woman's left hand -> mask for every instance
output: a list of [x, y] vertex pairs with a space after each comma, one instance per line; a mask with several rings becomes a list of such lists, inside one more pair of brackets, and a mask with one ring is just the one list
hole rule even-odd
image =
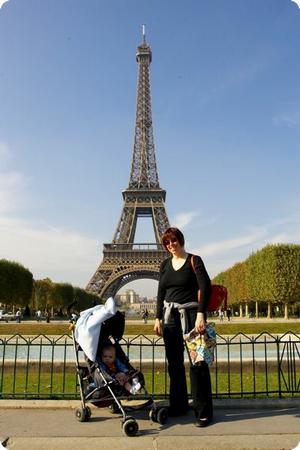
[[205, 323], [204, 314], [198, 311], [195, 323], [195, 331], [201, 334], [204, 333], [205, 329]]

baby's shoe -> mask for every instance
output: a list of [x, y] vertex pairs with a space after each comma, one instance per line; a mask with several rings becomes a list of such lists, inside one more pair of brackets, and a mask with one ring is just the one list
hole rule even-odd
[[134, 387], [135, 387], [136, 393], [140, 390], [142, 386], [141, 385], [139, 382], [137, 382]]
[[141, 389], [141, 384], [139, 382], [135, 382], [137, 383], [133, 384], [130, 390], [130, 393], [134, 395]]

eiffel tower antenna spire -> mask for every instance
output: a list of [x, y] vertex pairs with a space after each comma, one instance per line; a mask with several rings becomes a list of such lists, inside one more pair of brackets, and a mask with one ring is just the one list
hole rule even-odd
[[150, 64], [152, 60], [152, 54], [150, 46], [145, 42], [145, 31], [143, 27], [143, 43], [137, 49], [136, 56], [136, 60], [139, 66], [138, 86], [137, 95], [137, 104], [136, 117], [134, 146], [132, 164], [129, 186], [131, 188], [154, 188], [159, 187], [158, 173], [156, 163], [154, 143], [152, 119], [151, 98], [149, 71]]
[[[167, 255], [161, 243], [161, 236], [170, 225], [165, 208], [166, 191], [160, 187], [156, 162], [153, 132], [150, 88], [149, 69], [152, 58], [152, 52], [150, 46], [146, 43], [145, 32], [145, 25], [142, 25], [142, 42], [138, 47], [136, 53], [136, 60], [138, 64], [138, 79], [136, 116], [133, 152], [130, 176], [128, 188], [122, 192], [124, 202], [121, 216], [112, 240], [111, 244], [104, 244], [103, 259], [87, 286], [87, 290], [97, 293], [100, 297], [105, 298], [116, 293], [122, 286], [133, 280], [143, 278], [158, 279], [160, 264]], [[135, 243], [135, 237], [137, 221], [141, 217], [151, 217], [156, 243]]]

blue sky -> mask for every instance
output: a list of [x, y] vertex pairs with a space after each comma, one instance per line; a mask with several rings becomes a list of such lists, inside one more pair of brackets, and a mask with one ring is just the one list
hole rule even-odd
[[[154, 135], [161, 187], [167, 190], [166, 208], [171, 222], [185, 231], [187, 250], [201, 254], [212, 277], [266, 244], [278, 242], [300, 243], [300, 185], [299, 178], [300, 156], [300, 8], [292, 0], [153, 0], [149, 1], [123, 0], [0, 0], [0, 158], [0, 257], [19, 261], [31, 270], [36, 279], [48, 276], [55, 281], [66, 281], [85, 287], [102, 258], [102, 243], [111, 241], [122, 207], [121, 191], [128, 186], [133, 140], [136, 100], [137, 69], [134, 52], [141, 39], [141, 24], [145, 23], [147, 39], [152, 49], [151, 80]], [[152, 241], [152, 231], [147, 219], [138, 223], [136, 241]], [[155, 295], [156, 282], [141, 281], [133, 285], [142, 295]]]

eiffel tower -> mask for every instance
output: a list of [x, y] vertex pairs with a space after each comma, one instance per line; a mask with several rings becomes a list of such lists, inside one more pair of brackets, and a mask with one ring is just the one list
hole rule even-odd
[[[165, 208], [166, 191], [160, 188], [156, 162], [152, 121], [149, 69], [152, 58], [151, 48], [146, 42], [144, 25], [143, 28], [142, 43], [137, 47], [136, 58], [139, 68], [137, 98], [137, 105], [133, 154], [129, 185], [122, 193], [124, 201], [123, 209], [111, 244], [104, 244], [103, 259], [87, 286], [87, 290], [95, 293], [104, 299], [110, 296], [114, 296], [121, 287], [130, 282], [139, 279], [158, 279], [160, 263], [168, 256], [161, 243], [161, 237], [165, 230], [170, 226]], [[156, 243], [134, 243], [137, 221], [139, 217], [151, 217]]]

